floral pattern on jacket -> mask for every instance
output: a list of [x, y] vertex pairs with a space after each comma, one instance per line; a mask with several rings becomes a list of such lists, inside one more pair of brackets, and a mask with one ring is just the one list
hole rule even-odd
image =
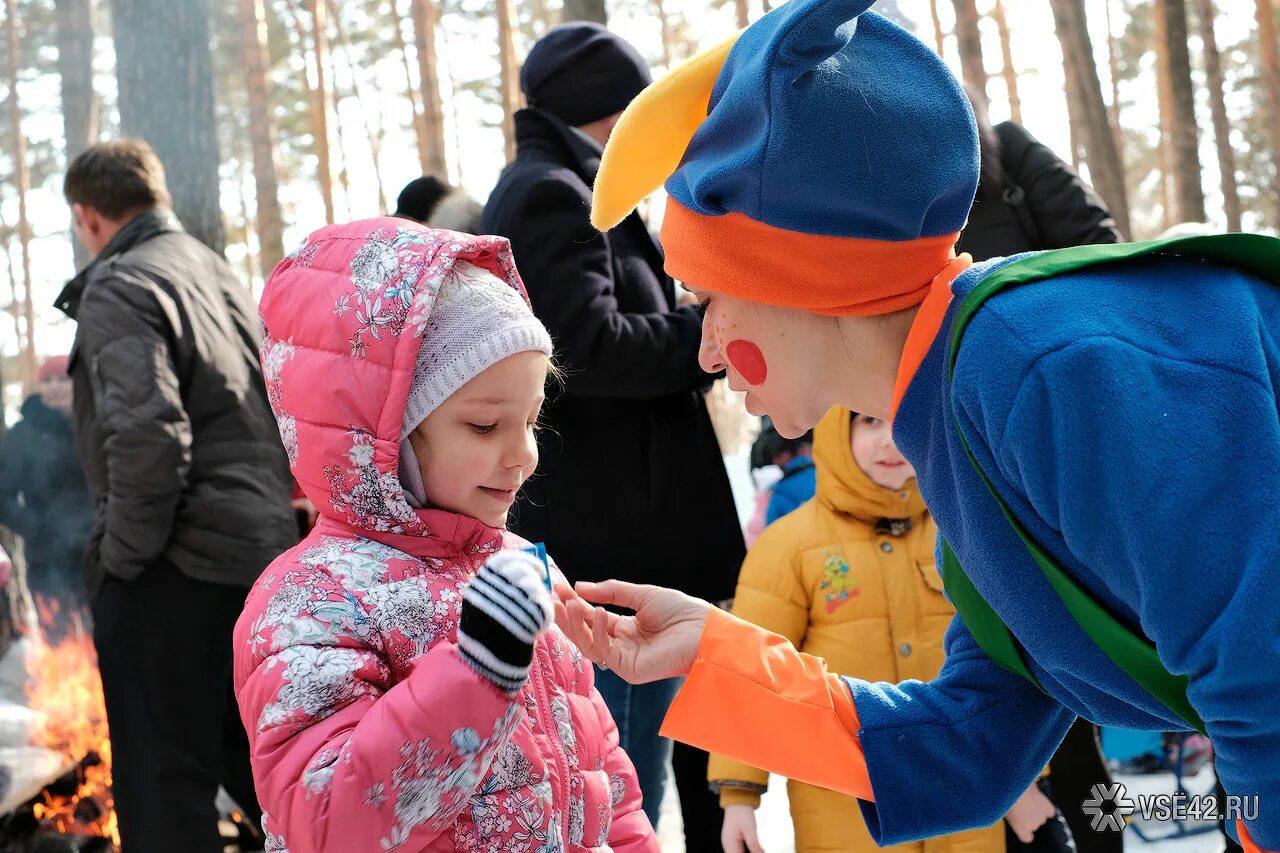
[[428, 231], [398, 220], [383, 219], [323, 229], [276, 268], [262, 300], [264, 377], [295, 477], [323, 516], [311, 536], [273, 562], [254, 587], [235, 631], [235, 685], [264, 816], [267, 849], [281, 853], [381, 850], [534, 853], [593, 851], [657, 853], [657, 842], [643, 812], [636, 777], [582, 655], [555, 628], [538, 640], [528, 683], [514, 698], [500, 692], [461, 661], [456, 644], [462, 589], [490, 554], [528, 543], [465, 516], [408, 507], [398, 480], [398, 432], [417, 347], [434, 294], [458, 257], [489, 269], [523, 293], [504, 240]]

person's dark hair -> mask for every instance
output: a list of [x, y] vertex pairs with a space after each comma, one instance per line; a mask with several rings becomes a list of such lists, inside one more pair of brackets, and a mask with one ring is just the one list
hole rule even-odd
[[90, 146], [71, 162], [64, 180], [64, 195], [68, 202], [92, 207], [107, 219], [117, 220], [134, 211], [165, 205], [169, 198], [162, 164], [150, 146], [142, 139], [122, 138]]
[[781, 436], [774, 427], [771, 420], [767, 415], [761, 419], [761, 430], [751, 448], [749, 464], [752, 470], [772, 464], [777, 456], [787, 452], [797, 452], [811, 447], [813, 443], [812, 429], [797, 439], [788, 439]]
[[986, 97], [970, 84], [965, 84], [964, 88], [971, 104], [978, 130], [980, 149], [980, 161], [981, 167], [978, 194], [999, 198], [1003, 192], [1005, 177], [1001, 159], [1001, 148], [999, 139], [989, 119], [988, 103]]
[[411, 181], [403, 188], [398, 197], [394, 216], [406, 218], [422, 223], [426, 223], [440, 202], [450, 190], [450, 185], [433, 175], [425, 175]]

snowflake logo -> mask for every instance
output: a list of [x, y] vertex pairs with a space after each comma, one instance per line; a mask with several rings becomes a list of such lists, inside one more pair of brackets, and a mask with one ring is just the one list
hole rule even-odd
[[1093, 831], [1107, 830], [1120, 832], [1126, 827], [1125, 819], [1136, 811], [1134, 802], [1127, 794], [1124, 785], [1116, 783], [1111, 785], [1093, 784], [1091, 792], [1091, 796], [1082, 802], [1082, 812], [1091, 818], [1091, 827]]

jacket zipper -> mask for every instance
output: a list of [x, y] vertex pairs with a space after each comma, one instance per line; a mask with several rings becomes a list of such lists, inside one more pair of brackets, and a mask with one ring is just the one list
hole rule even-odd
[[[569, 770], [564, 745], [560, 738], [558, 729], [542, 679], [545, 670], [538, 648], [535, 644], [533, 665], [531, 667], [530, 677], [540, 718], [540, 725], [556, 749], [555, 762], [559, 777], [559, 792], [558, 799], [561, 804], [560, 813], [564, 816], [560, 828], [560, 841], [563, 848], [567, 849], [569, 844], [568, 833], [570, 806], [568, 792], [568, 774]], [[533, 669], [535, 665], [537, 669], [536, 678]]]

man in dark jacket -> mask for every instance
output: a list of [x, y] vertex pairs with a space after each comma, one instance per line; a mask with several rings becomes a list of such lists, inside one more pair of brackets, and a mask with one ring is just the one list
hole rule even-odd
[[[70, 420], [72, 401], [71, 381], [67, 373], [68, 360], [64, 355], [47, 358], [38, 371], [38, 390], [27, 398], [21, 409], [22, 419], [13, 427], [0, 448], [0, 522], [24, 540], [28, 589], [42, 601], [41, 624], [50, 640], [57, 640], [73, 615], [85, 606], [82, 558], [92, 519], [92, 509], [81, 464], [75, 449]], [[57, 613], [50, 611], [56, 603]]]
[[1065, 162], [1014, 121], [990, 125], [984, 98], [969, 92], [978, 125], [982, 167], [975, 200], [956, 250], [969, 253], [977, 261], [1029, 251], [1065, 248], [1080, 245], [1115, 243], [1123, 240], [1115, 221], [1095, 191]]
[[[502, 176], [486, 207], [482, 230], [508, 237], [534, 309], [553, 335], [558, 359], [567, 372], [564, 391], [546, 407], [539, 474], [528, 483], [513, 520], [517, 533], [544, 542], [571, 580], [597, 580], [611, 577], [672, 586], [713, 601], [731, 597], [744, 553], [743, 540], [722, 457], [702, 395], [708, 379], [697, 364], [703, 312], [693, 305], [677, 306], [674, 283], [663, 271], [663, 253], [636, 213], [605, 235], [589, 225], [591, 190], [605, 142], [621, 111], [650, 81], [647, 65], [631, 45], [596, 24], [574, 23], [555, 28], [532, 48], [520, 75], [530, 107], [516, 114], [517, 157]], [[599, 672], [597, 682], [618, 723], [624, 747], [637, 766], [647, 813], [656, 824], [671, 745], [657, 737], [658, 728], [678, 685], [668, 682], [631, 688], [610, 672]], [[720, 812], [706, 789], [704, 754], [682, 752], [675, 758], [690, 849], [717, 849]]]
[[74, 430], [97, 513], [85, 565], [113, 750], [113, 786], [123, 846], [126, 853], [222, 851], [214, 799], [220, 782], [252, 820], [260, 816], [248, 766], [248, 746], [231, 694], [232, 630], [250, 586], [268, 562], [295, 542], [287, 461], [267, 399], [257, 355], [258, 326], [248, 293], [224, 260], [185, 232], [170, 210], [162, 166], [144, 141], [121, 140], [90, 147], [70, 164], [64, 186], [77, 235], [96, 257], [59, 295], [56, 305], [78, 322], [70, 366], [74, 387]]

